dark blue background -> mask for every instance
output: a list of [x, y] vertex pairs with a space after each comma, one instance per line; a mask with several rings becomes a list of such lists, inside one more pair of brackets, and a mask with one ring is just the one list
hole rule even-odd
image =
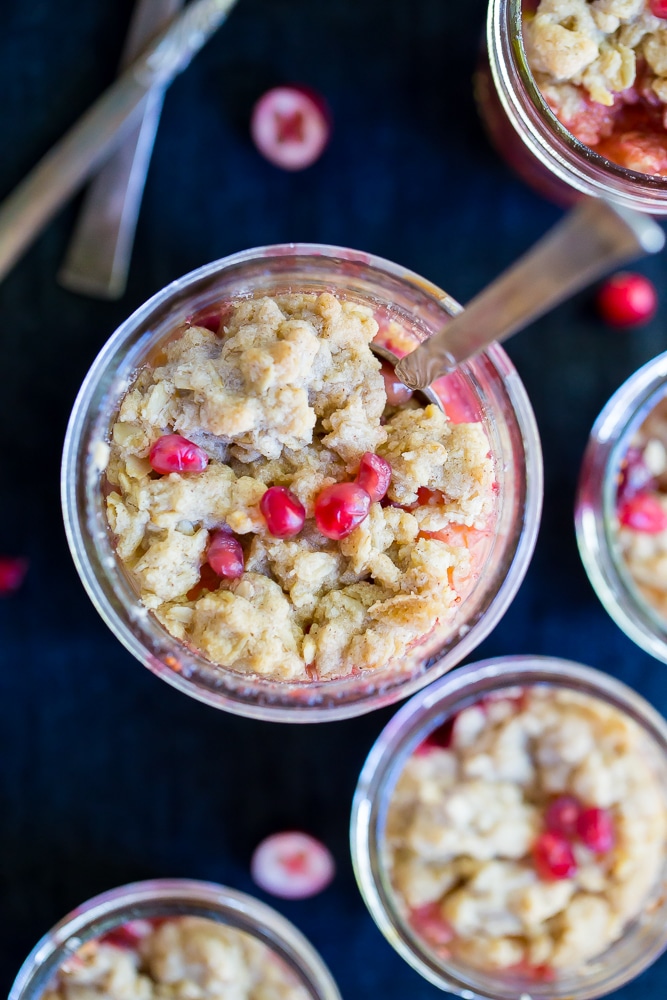
[[[377, 931], [355, 888], [348, 854], [347, 827], [351, 796], [364, 756], [392, 711], [336, 724], [294, 727], [240, 720], [191, 701], [155, 679], [126, 653], [95, 614], [74, 571], [61, 526], [58, 491], [59, 455], [70, 406], [91, 360], [121, 319], [165, 283], [205, 262], [251, 246], [284, 241], [322, 241], [371, 251], [411, 267], [465, 302], [551, 225], [561, 214], [515, 179], [487, 143], [474, 108], [471, 80], [485, 15], [485, 0], [240, 0], [228, 22], [169, 91], [146, 188], [128, 291], [119, 303], [102, 303], [68, 294], [54, 280], [79, 206], [75, 201], [64, 210], [0, 287], [0, 554], [26, 554], [31, 568], [22, 591], [0, 601], [0, 987], [8, 986], [36, 939], [73, 906], [100, 891], [131, 880], [157, 876], [198, 876], [253, 892], [247, 866], [253, 847], [268, 832], [290, 827], [307, 829], [331, 846], [339, 866], [333, 887], [309, 902], [272, 902], [311, 937], [349, 1000], [372, 996], [434, 1000], [440, 994], [399, 959]], [[640, 364], [667, 346], [663, 330], [667, 302], [649, 328], [634, 333], [614, 333], [597, 320], [585, 293], [513, 340], [508, 348], [533, 400], [543, 440], [546, 468], [546, 508], [534, 562], [514, 605], [475, 656], [542, 652], [576, 659], [620, 676], [666, 712], [665, 667], [633, 646], [606, 616], [586, 580], [576, 552], [572, 513], [577, 470], [591, 423], [611, 392]], [[0, 196], [4, 196], [113, 78], [131, 10], [131, 0], [0, 0]], [[260, 159], [247, 136], [251, 103], [271, 84], [293, 81], [309, 84], [327, 96], [335, 121], [332, 143], [319, 162], [303, 173], [286, 174]], [[666, 958], [616, 996], [662, 998]], [[665, 291], [667, 263], [665, 256], [640, 265]]]

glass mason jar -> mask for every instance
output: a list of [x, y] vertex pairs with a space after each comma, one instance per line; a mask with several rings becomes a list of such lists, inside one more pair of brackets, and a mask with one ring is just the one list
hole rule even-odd
[[387, 704], [414, 692], [459, 662], [493, 629], [513, 598], [526, 571], [536, 539], [542, 498], [541, 450], [534, 417], [522, 383], [503, 349], [495, 345], [431, 387], [436, 401], [451, 399], [453, 392], [466, 397], [486, 431], [495, 461], [496, 492], [493, 536], [480, 575], [443, 629], [434, 629], [397, 662], [376, 669], [320, 682], [300, 683], [272, 681], [220, 668], [170, 635], [144, 606], [116, 554], [105, 511], [104, 474], [110, 431], [120, 401], [139, 368], [157, 347], [192, 315], [224, 299], [277, 294], [286, 291], [334, 291], [344, 297], [372, 305], [385, 328], [390, 320], [399, 321], [409, 342], [415, 345], [437, 331], [461, 306], [429, 282], [393, 263], [351, 250], [315, 245], [285, 245], [249, 250], [209, 264], [172, 283], [139, 308], [111, 337], [89, 370], [73, 409], [65, 441], [61, 487], [66, 531], [76, 567], [95, 606], [120, 641], [149, 669], [183, 692], [222, 709], [261, 719], [306, 722], [353, 716]]
[[656, 215], [667, 214], [667, 179], [627, 169], [608, 160], [580, 142], [559, 122], [542, 97], [528, 64], [522, 42], [522, 0], [490, 0], [487, 21], [487, 50], [481, 61], [475, 80], [477, 101], [483, 120], [496, 147], [516, 173], [542, 195], [560, 204], [570, 204], [582, 195], [606, 197], [621, 205]]
[[636, 643], [658, 659], [667, 662], [667, 621], [652, 608], [639, 592], [623, 559], [618, 541], [617, 492], [621, 467], [633, 437], [647, 416], [667, 393], [667, 351], [650, 361], [632, 375], [612, 396], [597, 418], [591, 432], [581, 468], [575, 514], [576, 531], [579, 551], [589, 579], [604, 607], [619, 627]]
[[10, 991], [8, 1000], [39, 1000], [60, 966], [84, 944], [131, 920], [175, 917], [188, 915], [208, 918], [245, 932], [267, 946], [280, 960], [313, 1000], [341, 1000], [336, 984], [320, 956], [298, 930], [276, 911], [250, 896], [213, 883], [179, 879], [158, 879], [121, 886], [90, 899], [67, 915], [40, 940], [24, 962]]
[[644, 699], [620, 682], [599, 671], [568, 661], [547, 657], [506, 656], [462, 667], [413, 697], [389, 722], [372, 748], [360, 774], [352, 806], [351, 825], [351, 851], [358, 886], [374, 920], [391, 945], [420, 974], [440, 988], [470, 1000], [592, 1000], [622, 986], [651, 964], [667, 946], [667, 864], [640, 914], [605, 953], [575, 972], [562, 972], [554, 979], [536, 981], [516, 971], [481, 971], [452, 956], [446, 959], [438, 956], [404, 918], [391, 884], [387, 868], [384, 834], [389, 802], [406, 761], [427, 735], [457, 713], [484, 698], [513, 688], [540, 685], [571, 689], [604, 702], [625, 713], [641, 727], [655, 753], [655, 769], [667, 800], [667, 723]]

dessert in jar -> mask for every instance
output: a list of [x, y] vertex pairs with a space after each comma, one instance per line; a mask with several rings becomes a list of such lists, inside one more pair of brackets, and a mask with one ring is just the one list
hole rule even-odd
[[[172, 635], [220, 666], [281, 681], [320, 680], [374, 669], [403, 656], [421, 636], [443, 626], [476, 580], [493, 535], [496, 482], [489, 441], [479, 419], [455, 423], [434, 403], [422, 405], [383, 368], [370, 347], [379, 330], [371, 308], [324, 292], [228, 301], [175, 331], [123, 397], [112, 431], [106, 477], [107, 511], [118, 555], [134, 581], [143, 603]], [[395, 346], [401, 335], [396, 323], [386, 330]]]
[[538, 657], [504, 657], [461, 668], [410, 699], [376, 740], [360, 776], [352, 808], [351, 845], [356, 877], [368, 908], [388, 940], [415, 969], [442, 989], [476, 998], [511, 1000], [525, 994], [535, 1000], [592, 1000], [622, 986], [650, 964], [667, 946], [667, 724], [645, 701], [613, 678], [575, 663]]
[[541, 505], [541, 455], [534, 419], [524, 389], [505, 353], [496, 345], [432, 385], [423, 398], [410, 395], [375, 355], [384, 349], [401, 356], [437, 330], [460, 308], [439, 289], [395, 264], [347, 249], [297, 245], [253, 249], [205, 266], [162, 290], [119, 328], [94, 362], [73, 409], [63, 455], [62, 496], [68, 541], [82, 580], [101, 615], [129, 650], [150, 669], [181, 691], [225, 709], [263, 718], [306, 722], [358, 714], [410, 693], [453, 666], [494, 627], [517, 590], [533, 550]]

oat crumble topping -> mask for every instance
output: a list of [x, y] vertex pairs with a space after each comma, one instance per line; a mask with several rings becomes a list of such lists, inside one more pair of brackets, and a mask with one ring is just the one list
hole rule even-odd
[[[235, 670], [284, 681], [330, 678], [384, 665], [445, 620], [475, 578], [468, 536], [488, 534], [493, 512], [493, 465], [485, 432], [480, 423], [454, 424], [434, 405], [388, 409], [380, 364], [368, 346], [379, 330], [370, 308], [322, 292], [238, 301], [227, 311], [221, 335], [194, 325], [166, 344], [155, 364], [143, 368], [122, 401], [112, 432], [107, 509], [118, 556], [129, 569], [144, 604], [176, 638], [201, 651], [210, 661]], [[377, 453], [392, 465], [392, 477], [386, 501], [371, 503], [369, 515], [346, 537], [336, 542], [319, 532], [314, 516], [315, 501], [325, 487], [354, 479], [364, 453]], [[148, 458], [153, 444], [165, 434], [179, 434], [205, 451], [209, 461], [203, 472], [156, 475]], [[271, 536], [259, 504], [270, 485], [289, 488], [306, 511], [304, 528], [291, 539]], [[212, 531], [227, 527], [242, 545], [246, 568], [241, 578], [202, 581]], [[430, 500], [422, 505], [419, 491], [426, 489]]]

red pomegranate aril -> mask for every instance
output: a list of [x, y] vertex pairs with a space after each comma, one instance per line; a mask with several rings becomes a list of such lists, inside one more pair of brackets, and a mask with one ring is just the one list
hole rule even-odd
[[231, 579], [239, 579], [244, 573], [244, 555], [240, 543], [226, 528], [211, 532], [207, 552], [207, 560], [209, 565], [214, 571], [219, 576]]
[[339, 483], [325, 488], [318, 496], [315, 503], [315, 519], [320, 532], [331, 539], [340, 540], [350, 534], [367, 516], [370, 508], [371, 499], [369, 493], [356, 483]]
[[100, 939], [101, 943], [110, 944], [120, 948], [135, 949], [139, 942], [152, 931], [154, 925], [152, 921], [144, 919], [134, 919], [127, 922], [114, 928], [105, 934]]
[[386, 362], [382, 362], [381, 373], [383, 377], [385, 386], [385, 391], [388, 405], [397, 407], [402, 405], [412, 398], [414, 392], [403, 384], [396, 375], [393, 367]]
[[620, 272], [607, 280], [600, 288], [597, 300], [599, 312], [604, 320], [611, 325], [621, 328], [637, 326], [647, 322], [653, 317], [657, 309], [658, 299], [655, 287], [649, 279], [640, 274], [628, 272]]
[[552, 831], [548, 831], [539, 835], [533, 846], [533, 860], [539, 877], [546, 881], [552, 881], [572, 878], [576, 874], [577, 868], [576, 862], [571, 845], [563, 834]]
[[386, 495], [391, 479], [392, 472], [391, 465], [382, 457], [374, 453], [367, 452], [362, 456], [356, 481], [369, 495], [372, 502], [380, 501]]
[[618, 512], [619, 523], [636, 531], [648, 534], [657, 534], [667, 529], [667, 513], [656, 496], [648, 493], [637, 493], [621, 503]]
[[0, 596], [8, 595], [13, 593], [21, 587], [28, 569], [28, 560], [21, 557], [0, 557]]
[[305, 520], [305, 508], [294, 494], [286, 488], [274, 486], [268, 488], [260, 500], [260, 510], [266, 522], [269, 533], [273, 536], [279, 538], [291, 537], [299, 533], [303, 527]]
[[178, 434], [169, 434], [161, 437], [152, 446], [149, 456], [149, 462], [154, 471], [163, 474], [178, 472], [198, 473], [205, 470], [209, 461], [207, 453], [197, 445]]
[[276, 896], [287, 899], [307, 898], [320, 892], [329, 885], [335, 874], [334, 859], [326, 846], [308, 834], [297, 831], [290, 831], [271, 835], [261, 842], [255, 850], [251, 860], [251, 876], [259, 887]]
[[582, 805], [576, 797], [569, 795], [562, 795], [552, 801], [545, 812], [545, 825], [548, 831], [560, 833], [569, 838], [576, 836], [578, 820], [582, 810]]
[[667, 0], [650, 0], [649, 6], [652, 14], [659, 18], [667, 19]]
[[251, 136], [259, 152], [273, 164], [286, 170], [301, 170], [313, 164], [319, 157], [328, 143], [330, 132], [330, 116], [324, 99], [308, 88], [296, 86], [279, 86], [268, 91], [257, 101], [252, 112], [250, 127]]
[[592, 851], [598, 854], [607, 853], [614, 845], [615, 837], [613, 821], [610, 813], [605, 809], [597, 807], [591, 807], [583, 810], [578, 819], [577, 832], [583, 844]]

